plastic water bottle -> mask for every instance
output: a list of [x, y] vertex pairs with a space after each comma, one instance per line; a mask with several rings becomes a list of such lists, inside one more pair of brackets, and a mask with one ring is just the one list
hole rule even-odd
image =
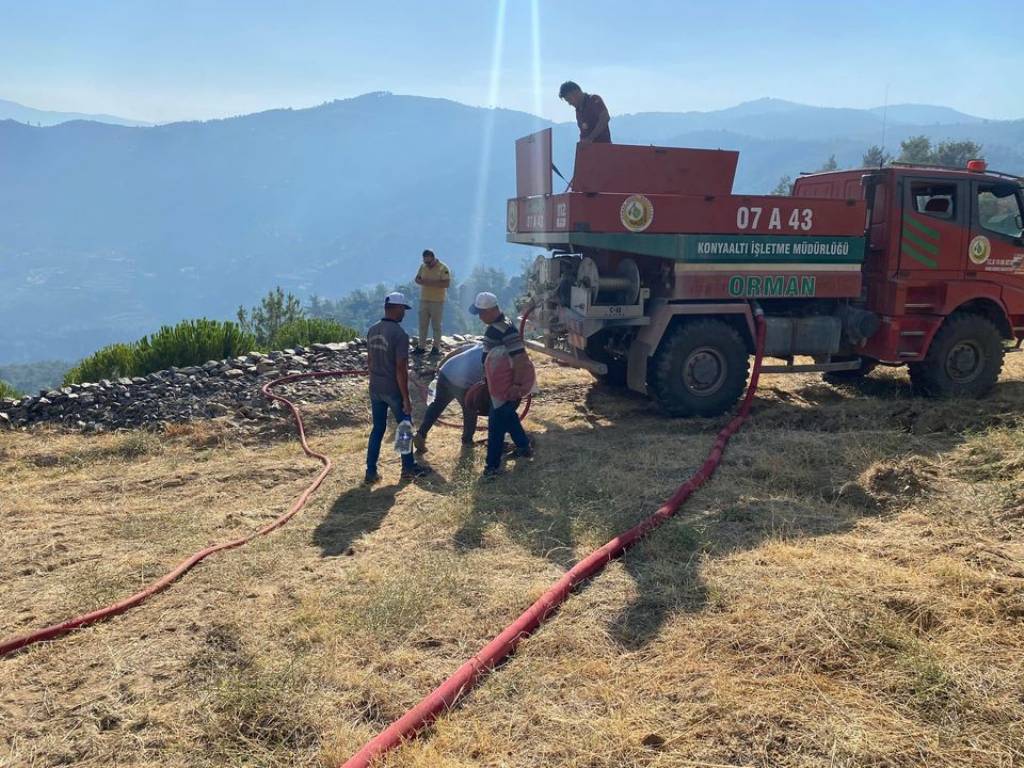
[[411, 421], [405, 418], [397, 427], [394, 448], [396, 453], [400, 454], [409, 454], [412, 450], [413, 428]]
[[433, 379], [428, 388], [426, 403], [428, 406], [432, 404], [436, 398], [437, 379]]

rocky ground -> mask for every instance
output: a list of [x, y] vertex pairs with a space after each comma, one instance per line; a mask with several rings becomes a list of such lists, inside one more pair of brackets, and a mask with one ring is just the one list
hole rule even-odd
[[[168, 369], [141, 376], [70, 385], [14, 400], [0, 399], [0, 425], [17, 429], [45, 423], [62, 425], [75, 430], [98, 431], [144, 427], [158, 428], [167, 424], [201, 418], [225, 419], [235, 426], [254, 426], [283, 417], [281, 406], [264, 397], [259, 390], [267, 381], [287, 375], [320, 371], [366, 368], [365, 340], [357, 339], [351, 342], [322, 343], [267, 353], [256, 352], [230, 359], [209, 361], [202, 365]], [[338, 395], [345, 382], [337, 379], [322, 379], [304, 387], [305, 395], [315, 400], [324, 400]], [[420, 360], [414, 359], [414, 369], [428, 377], [432, 376], [437, 360], [425, 356]], [[443, 348], [448, 349], [465, 341], [467, 337], [457, 335], [444, 338]]]

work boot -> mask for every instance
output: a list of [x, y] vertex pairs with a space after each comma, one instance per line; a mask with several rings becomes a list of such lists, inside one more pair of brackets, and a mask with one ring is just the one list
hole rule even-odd
[[431, 469], [422, 465], [417, 464], [410, 468], [402, 470], [401, 477], [404, 480], [415, 480], [426, 476], [432, 473]]
[[367, 471], [364, 477], [363, 485], [372, 485], [377, 483], [380, 481], [380, 477], [377, 472], [373, 472]]
[[507, 457], [511, 459], [524, 458], [534, 458], [534, 444], [531, 440], [525, 450], [515, 446], [512, 451], [507, 454]]
[[424, 348], [420, 346], [415, 346], [411, 353], [416, 356], [422, 356], [425, 352]]
[[504, 474], [505, 470], [501, 466], [494, 468], [489, 467], [485, 468], [481, 476], [481, 480], [485, 481], [491, 481]]
[[426, 443], [426, 436], [418, 433], [413, 436], [413, 444], [417, 454], [425, 454], [428, 450]]

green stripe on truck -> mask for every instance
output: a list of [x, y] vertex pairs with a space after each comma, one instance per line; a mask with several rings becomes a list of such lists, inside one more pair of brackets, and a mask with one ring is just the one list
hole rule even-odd
[[650, 256], [691, 263], [822, 263], [861, 264], [864, 257], [864, 239], [860, 237], [751, 235], [693, 235], [571, 232], [566, 235], [572, 245]]

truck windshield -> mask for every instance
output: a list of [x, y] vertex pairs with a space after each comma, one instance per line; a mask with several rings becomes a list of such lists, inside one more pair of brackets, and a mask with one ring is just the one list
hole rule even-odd
[[982, 228], [1017, 239], [1022, 236], [1022, 214], [1019, 191], [1014, 185], [1002, 184], [987, 184], [978, 186], [978, 210], [979, 224]]

